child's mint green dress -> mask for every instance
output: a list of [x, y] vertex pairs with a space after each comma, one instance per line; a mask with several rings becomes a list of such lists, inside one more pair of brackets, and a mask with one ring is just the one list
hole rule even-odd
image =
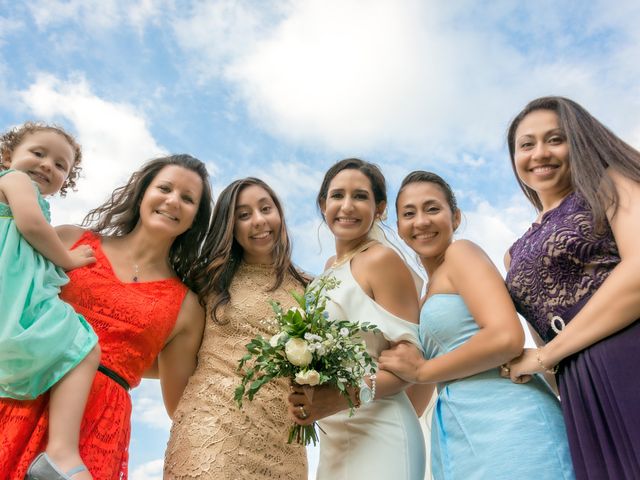
[[[97, 343], [97, 336], [83, 317], [75, 312], [73, 308], [59, 298], [60, 288], [70, 281], [65, 273], [31, 246], [18, 230], [8, 204], [0, 203], [0, 397], [8, 397], [16, 399], [32, 399], [45, 392], [84, 359]], [[34, 184], [42, 212], [50, 223], [49, 205], [40, 195], [38, 188]], [[7, 170], [0, 172], [0, 177], [15, 171]]]

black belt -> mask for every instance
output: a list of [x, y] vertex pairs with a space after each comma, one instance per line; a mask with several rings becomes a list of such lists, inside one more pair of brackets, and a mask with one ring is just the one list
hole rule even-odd
[[129, 391], [130, 387], [127, 381], [114, 371], [108, 368], [101, 364], [98, 367], [98, 371], [102, 373], [117, 383], [121, 386], [127, 391]]

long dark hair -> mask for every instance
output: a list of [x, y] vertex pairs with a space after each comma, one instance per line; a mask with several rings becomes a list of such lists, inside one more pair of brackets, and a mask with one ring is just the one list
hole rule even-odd
[[177, 276], [193, 291], [198, 295], [200, 301], [204, 306], [204, 298], [196, 280], [198, 271], [201, 267], [201, 248], [209, 230], [213, 200], [206, 166], [199, 160], [189, 155], [181, 154], [158, 158], [148, 162], [140, 169], [132, 174], [129, 180], [125, 185], [114, 190], [109, 200], [100, 206], [90, 211], [84, 219], [81, 225], [101, 235], [112, 236], [123, 236], [132, 232], [138, 223], [140, 216], [140, 203], [148, 187], [159, 172], [166, 166], [178, 166], [194, 172], [201, 178], [203, 187], [198, 210], [191, 227], [175, 239], [170, 249], [169, 256], [170, 263]]
[[280, 230], [277, 235], [273, 252], [274, 267], [276, 276], [275, 281], [268, 291], [273, 291], [282, 285], [287, 272], [304, 287], [308, 282], [295, 267], [291, 260], [291, 242], [288, 235], [281, 203], [274, 191], [262, 180], [252, 177], [248, 177], [233, 182], [222, 191], [215, 206], [210, 232], [203, 249], [203, 258], [208, 264], [199, 270], [197, 281], [204, 296], [209, 303], [211, 316], [214, 322], [220, 324], [224, 323], [218, 315], [219, 309], [228, 303], [230, 299], [229, 287], [243, 257], [243, 249], [234, 236], [234, 230], [236, 218], [236, 205], [239, 194], [246, 188], [250, 186], [257, 186], [265, 190], [270, 196], [281, 218]]
[[347, 158], [336, 163], [326, 172], [315, 202], [320, 210], [322, 202], [326, 201], [329, 186], [334, 177], [343, 170], [352, 169], [358, 170], [366, 176], [370, 181], [374, 197], [374, 201], [377, 206], [382, 201], [387, 202], [386, 183], [385, 178], [380, 169], [377, 165], [357, 158]]
[[567, 98], [556, 96], [538, 98], [528, 103], [522, 111], [512, 120], [507, 133], [507, 139], [511, 162], [517, 180], [525, 195], [538, 211], [542, 211], [542, 204], [537, 193], [522, 182], [517, 174], [515, 164], [515, 132], [521, 121], [530, 113], [537, 110], [547, 110], [555, 112], [559, 119], [559, 125], [568, 142], [572, 186], [587, 202], [593, 214], [597, 230], [602, 230], [607, 221], [606, 212], [611, 206], [615, 215], [620, 201], [612, 180], [605, 172], [609, 166], [626, 176], [640, 182], [640, 153], [613, 133], [579, 104]]

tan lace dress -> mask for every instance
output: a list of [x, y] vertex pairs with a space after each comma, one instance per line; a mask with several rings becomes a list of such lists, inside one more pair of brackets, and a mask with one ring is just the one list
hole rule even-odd
[[231, 299], [222, 316], [223, 325], [216, 324], [208, 315], [197, 370], [190, 379], [175, 413], [165, 460], [165, 479], [252, 479], [284, 479], [299, 480], [308, 478], [305, 447], [287, 444], [287, 435], [291, 422], [287, 416], [285, 398], [288, 392], [287, 380], [265, 385], [251, 403], [245, 400], [241, 411], [232, 398], [240, 378], [236, 370], [238, 361], [246, 352], [245, 345], [258, 334], [267, 338], [275, 333], [261, 321], [274, 315], [268, 300], [279, 300], [284, 307], [294, 306], [294, 301], [288, 292], [302, 289], [292, 277], [287, 277], [280, 288], [272, 292], [267, 291], [274, 279], [273, 268], [262, 265], [249, 265], [243, 263], [238, 270], [230, 287]]

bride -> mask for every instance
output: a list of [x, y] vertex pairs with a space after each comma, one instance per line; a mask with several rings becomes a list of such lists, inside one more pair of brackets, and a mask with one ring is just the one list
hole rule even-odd
[[[335, 164], [326, 173], [317, 198], [317, 202], [325, 221], [335, 238], [336, 255], [328, 260], [324, 275], [332, 275], [341, 282], [330, 294], [327, 310], [331, 318], [366, 321], [378, 326], [381, 333], [363, 333], [367, 349], [374, 359], [393, 342], [406, 341], [420, 347], [417, 324], [419, 315], [418, 298], [410, 271], [395, 251], [373, 239], [372, 230], [380, 229], [377, 221], [386, 208], [386, 181], [377, 166], [359, 159], [345, 159]], [[317, 421], [320, 427], [320, 449], [317, 479], [352, 480], [423, 479], [425, 475], [425, 447], [418, 416], [424, 412], [433, 387], [428, 385], [410, 386], [389, 372], [381, 371], [364, 379], [360, 387], [349, 391], [351, 400], [358, 408], [350, 418], [348, 400], [333, 386], [303, 387], [294, 386], [289, 397], [289, 412], [298, 424], [307, 425]]]

